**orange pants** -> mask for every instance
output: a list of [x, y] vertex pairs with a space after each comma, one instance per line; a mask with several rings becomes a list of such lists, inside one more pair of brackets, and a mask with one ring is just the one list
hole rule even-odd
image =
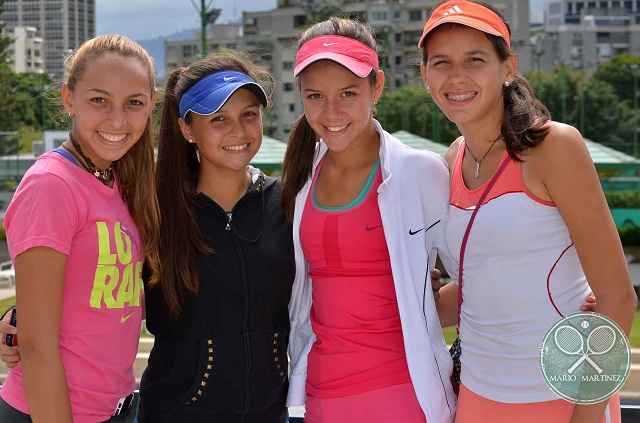
[[[541, 423], [569, 423], [575, 404], [562, 399], [544, 402], [515, 404], [498, 402], [487, 399], [477, 395], [461, 384], [455, 423]], [[600, 423], [621, 423], [621, 417], [619, 396], [616, 394], [609, 399], [608, 413], [611, 418], [607, 421], [604, 416]]]

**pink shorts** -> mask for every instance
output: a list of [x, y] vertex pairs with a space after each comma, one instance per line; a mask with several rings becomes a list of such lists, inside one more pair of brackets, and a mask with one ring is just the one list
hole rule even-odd
[[383, 388], [351, 396], [332, 398], [320, 398], [308, 395], [306, 401], [305, 423], [345, 423], [349, 422], [384, 423], [394, 422], [413, 423], [426, 423], [426, 418], [419, 404], [412, 385], [408, 383]]
[[[498, 402], [487, 399], [477, 395], [461, 384], [455, 423], [538, 423], [542, 422], [549, 423], [568, 423], [571, 419], [575, 404], [562, 399], [543, 402], [515, 404]], [[616, 393], [609, 401], [608, 412], [610, 419], [603, 418], [600, 423], [621, 423], [621, 417], [619, 397]]]

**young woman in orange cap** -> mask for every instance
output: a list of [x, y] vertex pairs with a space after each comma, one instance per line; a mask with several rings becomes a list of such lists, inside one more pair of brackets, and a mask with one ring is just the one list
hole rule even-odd
[[[425, 86], [438, 106], [463, 134], [451, 146], [446, 156], [451, 175], [450, 207], [446, 230], [446, 244], [458, 263], [464, 257], [463, 269], [449, 269], [452, 275], [462, 280], [460, 309], [455, 286], [444, 287], [439, 305], [443, 320], [453, 321], [459, 312], [462, 349], [462, 380], [456, 422], [595, 422], [620, 420], [618, 397], [593, 405], [576, 405], [557, 396], [546, 384], [540, 370], [539, 348], [547, 331], [563, 316], [579, 311], [583, 299], [591, 288], [598, 299], [596, 311], [614, 320], [628, 335], [637, 303], [619, 239], [590, 156], [580, 133], [572, 127], [551, 120], [549, 112], [535, 97], [532, 87], [516, 70], [516, 59], [510, 48], [510, 30], [503, 18], [491, 5], [477, 1], [447, 1], [435, 6], [418, 45], [423, 49], [422, 70]], [[470, 227], [472, 210], [482, 205]]]

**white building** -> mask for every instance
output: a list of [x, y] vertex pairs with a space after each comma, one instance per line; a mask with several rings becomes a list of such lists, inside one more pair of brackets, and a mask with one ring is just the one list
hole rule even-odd
[[44, 71], [43, 44], [43, 39], [37, 36], [37, 29], [34, 27], [27, 27], [17, 26], [19, 27], [5, 28], [2, 35], [14, 41], [8, 46], [7, 53], [7, 59], [10, 61], [12, 70], [17, 73], [32, 72], [40, 73]]
[[544, 25], [541, 33], [537, 35], [539, 42], [535, 49], [539, 56], [538, 68], [547, 71], [554, 65], [568, 65], [574, 69], [583, 69], [589, 73], [614, 56], [624, 53], [640, 55], [640, 0], [617, 0], [595, 1], [557, 0], [545, 3]]
[[5, 0], [0, 20], [4, 22], [7, 29], [18, 27], [35, 27], [39, 36], [43, 41], [43, 48], [44, 72], [48, 73], [56, 80], [62, 79], [64, 72], [64, 60], [68, 53], [76, 49], [87, 39], [95, 36], [95, 0]]

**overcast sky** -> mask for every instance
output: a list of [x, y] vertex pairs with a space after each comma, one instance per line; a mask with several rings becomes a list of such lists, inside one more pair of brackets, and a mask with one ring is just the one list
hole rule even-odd
[[[98, 35], [109, 33], [118, 33], [136, 40], [140, 40], [166, 36], [187, 29], [199, 28], [200, 22], [197, 10], [193, 3], [200, 7], [201, 0], [96, 0], [96, 29]], [[210, 8], [222, 8], [222, 13], [216, 22], [221, 23], [226, 20], [235, 21], [241, 18], [243, 10], [248, 11], [270, 10], [276, 8], [277, 0], [205, 0], [205, 5], [211, 4]], [[541, 13], [545, 0], [530, 0], [530, 6], [535, 15], [539, 15], [541, 20]]]
[[[199, 28], [200, 22], [198, 11], [202, 0], [96, 0], [96, 34], [117, 33], [136, 40], [155, 38], [159, 36], [167, 36], [186, 29]], [[247, 11], [270, 10], [276, 8], [277, 0], [205, 0], [205, 5], [211, 4], [211, 8], [217, 8], [222, 9], [222, 13], [216, 22], [220, 23], [226, 20], [234, 21], [241, 18], [243, 10]], [[198, 8], [194, 7], [194, 2]]]

